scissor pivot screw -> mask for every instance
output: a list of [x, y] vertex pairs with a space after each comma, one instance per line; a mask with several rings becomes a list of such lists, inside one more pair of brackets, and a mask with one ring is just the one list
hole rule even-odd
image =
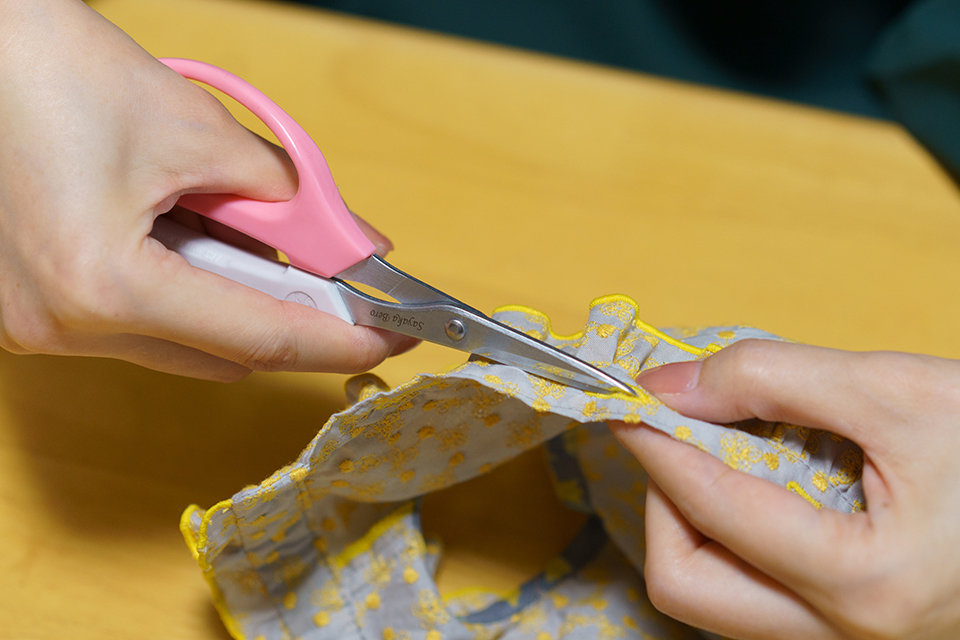
[[450, 339], [456, 342], [462, 340], [466, 333], [466, 329], [461, 321], [456, 319], [450, 319], [445, 326], [445, 333]]

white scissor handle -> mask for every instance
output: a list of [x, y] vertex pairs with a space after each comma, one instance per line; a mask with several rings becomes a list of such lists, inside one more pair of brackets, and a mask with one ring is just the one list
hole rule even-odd
[[335, 282], [304, 271], [289, 265], [259, 256], [194, 231], [163, 217], [156, 219], [151, 235], [169, 249], [183, 256], [192, 266], [209, 271], [282, 300], [297, 302], [338, 317], [351, 324], [355, 323], [342, 298]]

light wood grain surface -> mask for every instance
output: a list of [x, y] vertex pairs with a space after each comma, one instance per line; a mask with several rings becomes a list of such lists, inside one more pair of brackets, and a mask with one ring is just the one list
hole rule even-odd
[[[645, 321], [662, 326], [746, 323], [801, 341], [852, 349], [899, 349], [960, 358], [960, 194], [911, 137], [893, 125], [378, 24], [276, 3], [235, 0], [90, 0], [89, 4], [119, 25], [155, 56], [194, 57], [228, 68], [255, 84], [298, 119], [323, 148], [346, 200], [395, 241], [394, 264], [485, 311], [509, 302], [531, 305], [551, 314], [560, 333], [579, 329], [592, 297], [623, 292], [639, 300]], [[342, 376], [315, 374], [256, 375], [230, 386], [173, 378], [112, 361], [0, 355], [0, 639], [226, 638], [198, 571], [177, 530], [178, 515], [190, 502], [209, 506], [293, 459], [330, 414], [343, 407]], [[577, 521], [555, 505], [535, 454], [481, 481], [451, 489], [427, 503], [425, 520], [445, 537], [449, 554], [440, 582], [444, 590], [472, 582], [501, 587], [521, 581], [568, 538]], [[460, 355], [426, 345], [377, 369], [390, 384], [460, 362]], [[237, 111], [239, 120], [262, 132], [251, 116]], [[508, 487], [525, 487], [497, 506]]]

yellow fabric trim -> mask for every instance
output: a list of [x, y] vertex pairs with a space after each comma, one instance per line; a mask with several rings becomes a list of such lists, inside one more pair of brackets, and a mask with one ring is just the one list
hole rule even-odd
[[358, 556], [369, 551], [374, 542], [378, 539], [399, 521], [412, 513], [415, 504], [411, 501], [386, 516], [371, 527], [363, 537], [350, 544], [341, 552], [329, 558], [329, 564], [336, 571], [342, 570], [349, 562]]
[[[702, 349], [685, 343], [668, 335], [656, 328], [638, 319], [634, 319], [634, 323], [636, 327], [655, 336], [661, 340], [675, 347], [698, 357], [709, 355], [719, 349]], [[493, 313], [504, 312], [518, 312], [525, 313], [542, 318], [546, 321], [546, 329], [552, 338], [565, 341], [580, 339], [584, 334], [584, 330], [568, 335], [561, 335], [554, 332], [550, 318], [541, 311], [521, 305], [505, 305], [495, 309]], [[594, 299], [589, 305], [588, 309], [592, 310], [596, 306], [612, 302], [622, 302], [634, 308], [635, 318], [639, 317], [639, 306], [631, 297], [621, 294], [611, 294]]]
[[[536, 309], [522, 305], [504, 305], [494, 309], [492, 315], [502, 312], [517, 312], [524, 313], [542, 318], [546, 321], [546, 327], [550, 336], [558, 340], [576, 340], [584, 335], [584, 329], [573, 334], [567, 335], [558, 334], [553, 330], [550, 318], [544, 313]], [[595, 305], [591, 302], [590, 309]]]
[[[223, 510], [232, 510], [232, 500], [226, 500], [218, 503], [204, 512], [196, 535], [190, 525], [192, 516], [202, 508], [192, 504], [181, 515], [180, 528], [186, 543], [201, 569], [213, 595], [214, 604], [231, 636], [237, 640], [246, 640], [239, 625], [228, 609], [222, 594], [216, 584], [206, 548], [208, 542], [207, 529], [214, 515]], [[414, 508], [414, 502], [408, 502], [373, 525], [363, 537], [349, 545], [337, 555], [328, 557], [328, 562], [334, 571], [341, 570], [358, 556], [369, 551], [373, 544], [401, 519], [410, 515]], [[635, 327], [681, 350], [701, 358], [717, 351], [722, 347], [712, 344], [703, 349], [685, 343], [638, 319], [639, 306], [631, 297], [615, 294], [596, 298], [589, 304], [589, 311], [600, 304], [621, 303], [633, 308], [634, 313], [632, 322]], [[546, 330], [553, 339], [561, 341], [577, 340], [585, 335], [587, 328], [566, 336], [554, 332], [550, 318], [538, 310], [520, 305], [507, 305], [496, 308], [494, 312], [520, 312], [543, 319]], [[502, 593], [476, 588], [463, 588], [444, 596], [443, 602], [480, 593], [492, 595], [508, 602], [519, 597], [520, 589]], [[423, 380], [419, 375], [411, 380], [396, 387], [393, 391], [415, 392], [419, 387], [428, 387], [437, 383], [436, 379]], [[273, 476], [259, 485], [262, 489], [272, 484]], [[320, 431], [318, 437], [327, 431], [333, 418]], [[440, 375], [451, 373], [463, 365], [458, 365]], [[615, 394], [630, 400], [636, 399], [625, 394]], [[599, 397], [610, 394], [591, 394]], [[638, 392], [644, 393], [639, 387], [634, 387]], [[804, 496], [818, 505], [809, 496]]]
[[[213, 516], [220, 511], [232, 509], [233, 504], [231, 498], [217, 503], [213, 506], [206, 510], [202, 518], [195, 543], [195, 547], [197, 551], [197, 559], [201, 569], [205, 572], [212, 570], [205, 555], [201, 551], [205, 548], [208, 541], [207, 532], [208, 527]], [[181, 519], [181, 531], [186, 530], [192, 537], [192, 533], [189, 529], [189, 518], [193, 511], [200, 508], [193, 505], [186, 510]], [[188, 533], [184, 533], [185, 537]]]
[[179, 527], [185, 541], [195, 560], [199, 561], [199, 551], [197, 542], [189, 525], [192, 514], [203, 509], [194, 503], [186, 508], [180, 518]]
[[220, 616], [229, 634], [236, 640], [247, 640], [237, 622], [228, 608], [221, 592], [215, 582], [212, 568], [205, 555], [201, 552], [207, 544], [207, 528], [213, 515], [220, 510], [232, 508], [232, 500], [227, 499], [218, 503], [206, 511], [202, 518], [196, 538], [190, 526], [190, 519], [195, 512], [203, 509], [197, 505], [190, 505], [183, 513], [180, 520], [180, 530], [186, 543], [202, 571], [203, 576], [211, 591], [214, 605]]

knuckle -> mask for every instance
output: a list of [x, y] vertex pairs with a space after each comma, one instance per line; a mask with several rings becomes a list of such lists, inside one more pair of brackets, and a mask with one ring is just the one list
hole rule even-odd
[[46, 288], [45, 307], [53, 323], [64, 331], [86, 331], [99, 330], [107, 326], [127, 324], [131, 321], [129, 310], [132, 306], [127, 304], [125, 292], [127, 288], [121, 278], [105, 274], [106, 269], [98, 269], [92, 273], [74, 269], [69, 273], [63, 272]]
[[13, 327], [7, 334], [6, 338], [3, 342], [3, 348], [13, 353], [58, 353], [59, 335], [55, 332], [47, 330], [38, 323], [28, 327]]
[[681, 571], [675, 563], [667, 561], [654, 559], [652, 554], [648, 552], [644, 567], [644, 579], [646, 584], [647, 596], [654, 608], [668, 616], [678, 619], [682, 619], [685, 608], [685, 600], [684, 595], [686, 591]]
[[196, 104], [197, 110], [193, 115], [194, 119], [192, 128], [185, 133], [195, 135], [197, 130], [202, 131], [205, 138], [209, 139], [208, 144], [215, 145], [227, 152], [225, 146], [229, 138], [234, 137], [243, 130], [242, 126], [237, 122], [223, 104], [211, 94], [202, 90], [201, 100]]
[[175, 121], [179, 121], [182, 127], [187, 130], [204, 132], [210, 127], [222, 126], [231, 121], [235, 122], [226, 107], [210, 92], [194, 84], [177, 77], [179, 88], [183, 90], [175, 93], [179, 100], [169, 98], [165, 103]]
[[0, 331], [0, 346], [14, 353], [62, 353], [68, 351], [69, 337], [80, 323], [72, 316], [80, 314], [74, 310], [79, 304], [66, 299], [57, 285], [39, 285], [26, 290], [26, 286], [19, 291], [5, 292], [3, 299], [2, 331]]
[[58, 351], [57, 346], [60, 341], [60, 333], [50, 319], [39, 313], [34, 313], [20, 309], [16, 312], [6, 311], [3, 318], [3, 329], [0, 333], [0, 347], [10, 352], [19, 354], [34, 353], [52, 353]]
[[237, 362], [252, 371], [269, 372], [288, 371], [297, 368], [300, 358], [300, 352], [296, 332], [286, 328], [287, 323], [281, 323], [260, 334], [257, 340]]
[[747, 339], [729, 346], [721, 351], [726, 361], [726, 367], [741, 378], [754, 382], [764, 380], [772, 362], [776, 357], [776, 353], [781, 347], [782, 343], [771, 340]]
[[766, 400], [770, 395], [771, 388], [775, 380], [776, 364], [786, 344], [771, 340], [748, 339], [734, 344], [724, 349], [718, 354], [723, 356], [723, 376], [726, 380], [726, 385], [739, 390], [738, 395], [741, 412], [774, 421], [779, 419], [780, 409], [775, 406], [769, 406]]
[[317, 352], [318, 347], [313, 340], [301, 337], [301, 333], [317, 326], [308, 316], [318, 312], [292, 303], [281, 304], [280, 321], [272, 320], [269, 328], [257, 332], [252, 345], [245, 349], [240, 357], [233, 359], [238, 363], [254, 371], [267, 372], [298, 370], [307, 370], [343, 373], [358, 373], [368, 371], [384, 361], [389, 354], [389, 345], [374, 328], [346, 326], [335, 330], [327, 325], [329, 333], [325, 342], [330, 348], [326, 351]]
[[117, 252], [105, 252], [99, 239], [65, 232], [54, 235], [40, 245], [30, 247], [30, 259], [22, 258], [0, 283], [0, 346], [11, 351], [26, 353], [75, 353], [78, 336], [85, 333], [104, 333], [135, 324], [138, 311], [136, 281], [129, 267], [129, 262]]
[[0, 299], [0, 309], [2, 309], [0, 332], [0, 347], [13, 353], [37, 353], [46, 341], [46, 320], [35, 304], [30, 300], [25, 300], [23, 295], [16, 295], [17, 288], [5, 288]]
[[[156, 173], [153, 178], [158, 181], [158, 192], [167, 195], [194, 189], [220, 177], [221, 165], [209, 162], [210, 156], [232, 152], [227, 147], [227, 135], [240, 126], [225, 107], [213, 95], [197, 86], [188, 83], [187, 93], [180, 93], [180, 101], [170, 101], [168, 117], [171, 123], [169, 144], [176, 149], [176, 153], [169, 153], [158, 159], [154, 168]], [[156, 194], [151, 194], [151, 198], [156, 198]]]
[[960, 370], [954, 362], [932, 357], [912, 354], [892, 352], [874, 352], [860, 354], [860, 365], [859, 369], [864, 385], [873, 392], [876, 397], [895, 399], [897, 405], [915, 408], [924, 406], [934, 402], [955, 407], [960, 405], [960, 386], [958, 382]]

